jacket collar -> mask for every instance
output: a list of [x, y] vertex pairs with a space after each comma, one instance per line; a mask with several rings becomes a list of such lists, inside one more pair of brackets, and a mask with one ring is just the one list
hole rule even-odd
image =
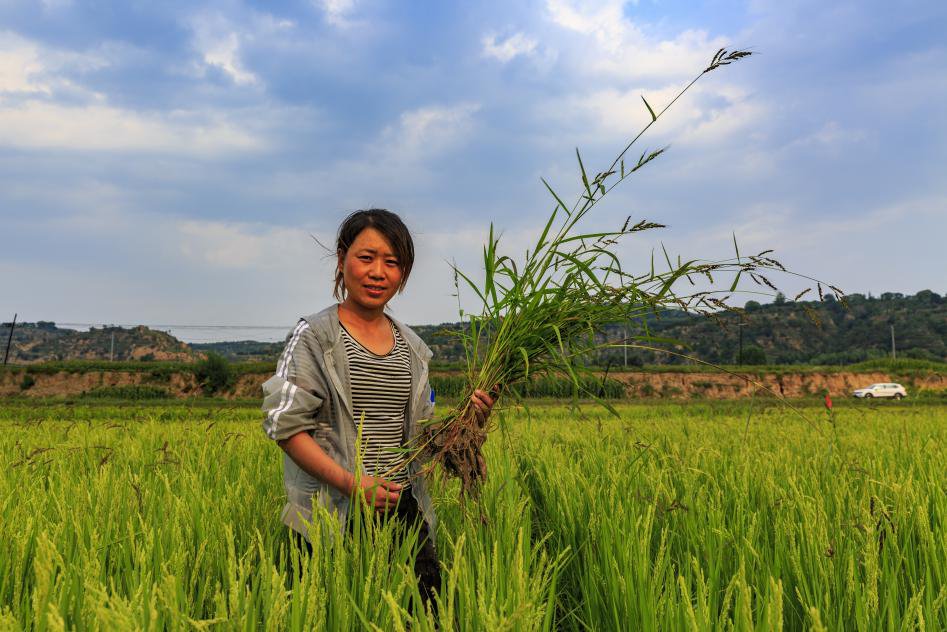
[[[341, 325], [338, 315], [338, 304], [333, 304], [326, 308], [305, 318], [324, 349], [329, 349], [341, 343]], [[397, 319], [389, 315], [389, 317], [407, 343], [412, 352], [424, 362], [428, 362], [433, 355], [430, 349], [416, 333]]]

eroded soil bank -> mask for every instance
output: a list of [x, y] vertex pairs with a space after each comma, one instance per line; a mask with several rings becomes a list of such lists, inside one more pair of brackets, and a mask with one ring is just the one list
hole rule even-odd
[[[893, 376], [883, 372], [866, 373], [832, 372], [728, 375], [720, 372], [693, 373], [671, 372], [612, 372], [608, 377], [624, 382], [629, 397], [657, 397], [679, 399], [707, 398], [712, 399], [734, 399], [765, 392], [766, 388], [785, 397], [794, 398], [827, 392], [835, 396], [847, 396], [855, 389], [877, 382], [899, 382], [905, 385], [910, 395], [922, 390], [947, 390], [947, 375], [931, 374], [913, 377]], [[156, 375], [143, 371], [101, 371], [42, 373], [29, 374], [19, 371], [2, 371], [0, 375], [0, 397], [19, 396], [40, 397], [61, 396], [72, 397], [103, 389], [140, 386], [161, 389], [173, 397], [183, 398], [199, 396], [203, 391], [192, 373], [176, 373]], [[270, 375], [262, 374], [244, 374], [237, 378], [232, 388], [215, 396], [232, 399], [262, 397], [261, 385]]]

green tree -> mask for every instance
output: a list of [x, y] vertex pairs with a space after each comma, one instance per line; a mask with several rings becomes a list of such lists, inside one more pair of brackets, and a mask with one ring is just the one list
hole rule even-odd
[[233, 382], [234, 375], [230, 365], [224, 357], [212, 352], [207, 354], [205, 358], [197, 363], [194, 370], [195, 375], [205, 394], [210, 395], [224, 390], [230, 387]]
[[765, 351], [760, 347], [756, 345], [749, 345], [744, 347], [742, 356], [743, 364], [746, 365], [763, 365], [767, 364], [767, 359]]

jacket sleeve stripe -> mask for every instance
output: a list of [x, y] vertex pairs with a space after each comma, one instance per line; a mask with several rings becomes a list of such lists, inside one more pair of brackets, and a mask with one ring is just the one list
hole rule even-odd
[[[301, 319], [293, 331], [280, 358], [274, 378], [278, 380], [272, 387], [280, 382], [278, 404], [267, 412], [264, 428], [269, 438], [276, 439], [281, 432], [279, 425], [280, 417], [292, 408], [298, 391], [298, 386], [288, 379], [291, 367], [295, 364], [294, 354], [297, 345], [304, 332], [310, 327], [306, 319]], [[269, 379], [264, 386], [264, 394], [272, 386]], [[264, 403], [264, 408], [268, 407]]]
[[[279, 422], [279, 416], [288, 410], [290, 405], [296, 397], [296, 391], [298, 387], [294, 384], [287, 382], [283, 386], [283, 397], [286, 401], [283, 403], [272, 413], [273, 417], [273, 422], [270, 427], [274, 429], [274, 432]], [[288, 383], [289, 389], [285, 388]]]
[[296, 345], [302, 332], [309, 327], [308, 322], [302, 318], [294, 330], [291, 338], [284, 350], [277, 367], [276, 374], [283, 378], [287, 377], [288, 373], [289, 362], [291, 358]]
[[288, 381], [284, 381], [281, 387], [280, 398], [280, 402], [278, 407], [267, 412], [266, 420], [264, 425], [267, 435], [271, 438], [275, 438], [276, 426], [274, 416], [275, 412], [283, 408], [286, 394], [289, 388], [290, 383]]

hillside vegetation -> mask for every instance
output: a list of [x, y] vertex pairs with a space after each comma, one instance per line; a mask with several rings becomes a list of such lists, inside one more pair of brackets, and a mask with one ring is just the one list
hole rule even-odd
[[[720, 313], [710, 318], [673, 311], [638, 322], [608, 326], [603, 339], [611, 341], [642, 334], [646, 324], [652, 335], [682, 343], [672, 348], [682, 354], [713, 364], [774, 365], [848, 365], [890, 357], [893, 326], [898, 358], [947, 362], [947, 298], [927, 289], [914, 295], [887, 293], [877, 297], [849, 294], [844, 304], [826, 296], [827, 301], [788, 301], [781, 297], [768, 305], [750, 301], [740, 313]], [[113, 333], [115, 337], [114, 361], [170, 360], [188, 363], [203, 354], [215, 352], [232, 362], [275, 362], [284, 343], [241, 341], [186, 345], [168, 334], [141, 326], [135, 328], [105, 327], [83, 332], [59, 328], [49, 322], [16, 324], [10, 362], [22, 364], [66, 360], [108, 360]], [[446, 332], [460, 328], [458, 323], [412, 326], [432, 348], [436, 363], [451, 365], [465, 361], [460, 340]], [[683, 365], [695, 363], [687, 358], [637, 349], [613, 349], [601, 353], [588, 361], [602, 366]], [[5, 343], [9, 330], [9, 323], [0, 325], [0, 343]], [[741, 328], [743, 337], [742, 358], [740, 351]]]
[[[947, 298], [930, 291], [923, 291], [910, 297], [889, 292], [877, 298], [854, 294], [847, 297], [845, 305], [835, 300], [790, 302], [779, 296], [774, 303], [762, 305], [750, 300], [741, 313], [720, 313], [711, 318], [673, 311], [647, 320], [647, 326], [652, 335], [681, 342], [673, 350], [713, 364], [773, 365], [796, 364], [825, 365], [844, 365], [890, 357], [892, 325], [894, 329], [898, 357], [941, 362], [947, 361]], [[463, 361], [463, 351], [458, 340], [443, 333], [445, 329], [458, 328], [457, 324], [417, 327], [416, 331], [431, 345], [437, 359], [442, 362]], [[626, 355], [628, 365], [685, 364], [693, 362], [683, 357], [630, 348]], [[644, 322], [607, 327], [605, 338], [614, 341], [644, 333]], [[622, 349], [611, 349], [590, 360], [595, 364], [621, 366], [627, 361]], [[743, 335], [742, 363], [740, 356], [740, 329]]]
[[[131, 328], [113, 327], [92, 328], [86, 332], [57, 327], [54, 322], [40, 321], [35, 323], [17, 323], [14, 329], [9, 359], [11, 363], [25, 364], [39, 362], [79, 360], [150, 361], [194, 361], [195, 353], [189, 346], [167, 333], [140, 326]], [[10, 330], [10, 323], [3, 323], [0, 327], [0, 344], [5, 349]]]

